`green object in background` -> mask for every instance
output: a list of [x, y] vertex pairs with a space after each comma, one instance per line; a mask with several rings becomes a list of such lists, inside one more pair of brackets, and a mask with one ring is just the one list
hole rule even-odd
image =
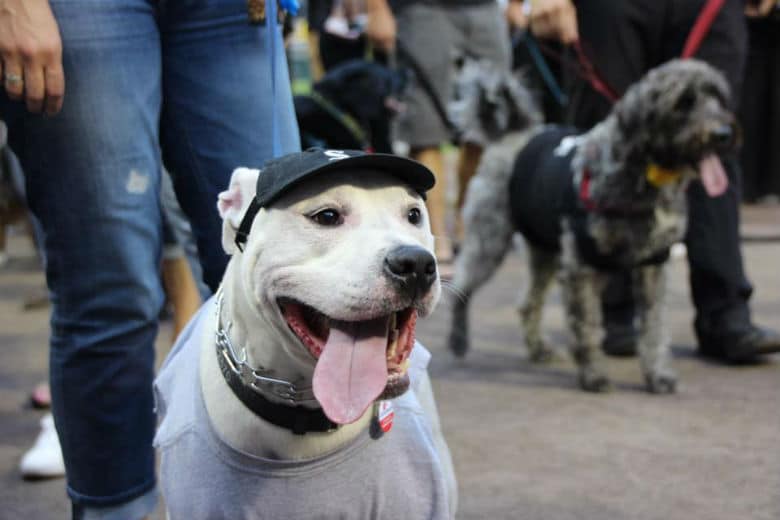
[[309, 94], [311, 90], [312, 79], [309, 46], [308, 41], [308, 27], [305, 19], [297, 17], [294, 21], [294, 31], [289, 35], [286, 52], [291, 81], [292, 95], [302, 95]]

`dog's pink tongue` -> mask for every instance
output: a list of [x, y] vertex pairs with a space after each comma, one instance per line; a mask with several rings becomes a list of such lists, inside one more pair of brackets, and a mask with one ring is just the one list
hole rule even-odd
[[729, 181], [722, 164], [717, 155], [713, 153], [706, 156], [699, 162], [699, 173], [701, 181], [706, 191], [710, 197], [715, 197], [724, 193], [728, 186]]
[[357, 420], [384, 390], [387, 382], [387, 369], [386, 354], [388, 327], [387, 317], [360, 322], [340, 322], [332, 321], [329, 336], [316, 365], [313, 377], [313, 393], [329, 419], [339, 424], [348, 424]]

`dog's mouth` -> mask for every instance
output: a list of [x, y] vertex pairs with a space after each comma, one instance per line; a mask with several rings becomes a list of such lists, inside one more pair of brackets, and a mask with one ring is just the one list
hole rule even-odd
[[409, 386], [407, 371], [411, 352], [414, 345], [417, 310], [411, 307], [388, 314], [358, 321], [342, 321], [330, 317], [305, 304], [289, 299], [280, 299], [279, 304], [282, 314], [291, 330], [317, 361], [313, 378], [313, 391], [325, 414], [333, 421], [340, 424], [356, 422], [377, 398], [393, 398], [405, 392]]

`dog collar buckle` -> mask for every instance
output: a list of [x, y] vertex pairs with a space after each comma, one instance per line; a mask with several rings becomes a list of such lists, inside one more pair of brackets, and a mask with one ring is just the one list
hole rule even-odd
[[241, 380], [245, 385], [250, 386], [254, 383], [255, 379], [255, 375], [253, 370], [249, 366], [245, 364], [241, 364], [239, 368], [239, 372]]

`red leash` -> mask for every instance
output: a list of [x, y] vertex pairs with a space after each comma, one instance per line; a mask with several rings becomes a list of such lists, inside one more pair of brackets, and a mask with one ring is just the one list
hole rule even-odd
[[697, 52], [702, 41], [709, 31], [715, 18], [720, 11], [723, 5], [725, 0], [707, 0], [691, 30], [687, 38], [681, 57], [685, 59], [691, 57]]
[[584, 51], [581, 43], [578, 39], [573, 45], [579, 63], [582, 70], [582, 75], [585, 80], [589, 82], [592, 88], [596, 91], [600, 93], [612, 103], [615, 103], [620, 97], [617, 93], [598, 72], [593, 64]]
[[[681, 56], [684, 59], [692, 57], [698, 50], [703, 40], [708, 33], [725, 0], [707, 0], [687, 37]], [[580, 76], [589, 83], [594, 90], [602, 95], [613, 104], [621, 97], [598, 72], [593, 63], [584, 51], [581, 41], [575, 41], [574, 46], [580, 70], [577, 71]]]

